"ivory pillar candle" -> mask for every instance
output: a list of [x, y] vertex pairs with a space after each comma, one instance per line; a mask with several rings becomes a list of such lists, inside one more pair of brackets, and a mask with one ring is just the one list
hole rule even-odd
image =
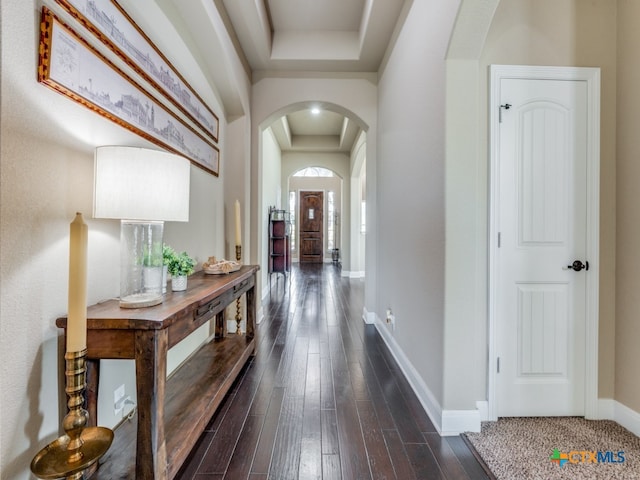
[[239, 200], [235, 200], [235, 245], [241, 245], [241, 224], [240, 205]]
[[79, 352], [86, 348], [87, 289], [87, 259], [88, 227], [84, 221], [81, 213], [76, 213], [76, 217], [70, 225], [69, 272], [68, 310], [67, 327], [67, 339], [66, 348], [67, 352]]

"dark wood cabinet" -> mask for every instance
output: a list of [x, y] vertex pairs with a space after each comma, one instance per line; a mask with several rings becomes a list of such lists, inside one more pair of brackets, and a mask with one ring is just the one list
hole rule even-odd
[[272, 207], [269, 212], [269, 243], [268, 247], [269, 251], [268, 267], [269, 273], [269, 282], [272, 274], [281, 274], [286, 276], [290, 270], [291, 266], [290, 239], [290, 225], [288, 213], [284, 210], [279, 210]]
[[[114, 442], [91, 479], [105, 480], [109, 479], [164, 480], [174, 478], [247, 361], [255, 352], [256, 303], [255, 290], [257, 266], [243, 266], [238, 272], [222, 275], [209, 275], [199, 272], [189, 277], [187, 291], [166, 293], [162, 304], [153, 307], [134, 309], [123, 309], [113, 300], [89, 307], [87, 317], [87, 407], [90, 425], [96, 424], [98, 383], [100, 359], [134, 359], [136, 372], [137, 416], [131, 421], [126, 421], [116, 428]], [[213, 336], [167, 377], [167, 351], [207, 322], [211, 322]], [[246, 335], [226, 334], [224, 313], [225, 307], [246, 294]], [[56, 320], [57, 326], [66, 330], [66, 317]]]

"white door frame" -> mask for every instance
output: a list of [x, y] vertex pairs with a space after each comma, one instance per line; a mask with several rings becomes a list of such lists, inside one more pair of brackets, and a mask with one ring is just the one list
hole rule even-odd
[[488, 408], [489, 420], [497, 420], [497, 405], [496, 401], [497, 383], [497, 330], [497, 294], [498, 204], [499, 200], [498, 181], [499, 124], [500, 84], [501, 79], [536, 79], [584, 81], [587, 85], [588, 116], [587, 121], [587, 227], [586, 252], [590, 267], [586, 282], [585, 379], [585, 418], [598, 418], [598, 338], [599, 316], [599, 227], [600, 155], [600, 68], [490, 65], [489, 118], [490, 124], [490, 151], [489, 246], [489, 296], [488, 303], [489, 313]]

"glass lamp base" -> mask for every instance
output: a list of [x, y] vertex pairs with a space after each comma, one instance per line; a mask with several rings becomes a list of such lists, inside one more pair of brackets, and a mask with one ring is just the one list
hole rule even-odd
[[163, 222], [121, 220], [121, 263], [120, 286], [120, 308], [140, 308], [153, 306], [162, 303], [163, 237]]
[[119, 306], [122, 308], [141, 308], [153, 306], [157, 305], [163, 302], [163, 296], [151, 293], [140, 293], [136, 294], [129, 295], [120, 299]]

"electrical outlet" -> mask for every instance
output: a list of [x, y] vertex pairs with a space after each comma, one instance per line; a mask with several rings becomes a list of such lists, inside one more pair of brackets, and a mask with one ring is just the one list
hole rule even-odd
[[127, 395], [126, 397], [122, 399], [123, 404], [122, 407], [122, 418], [128, 417], [130, 420], [135, 413], [137, 408], [137, 404], [132, 400], [130, 396]]
[[119, 418], [122, 414], [122, 410], [124, 405], [125, 393], [125, 385], [123, 384], [114, 390], [114, 415]]
[[386, 322], [390, 327], [393, 332], [395, 329], [395, 316], [392, 311], [389, 307], [386, 311]]

